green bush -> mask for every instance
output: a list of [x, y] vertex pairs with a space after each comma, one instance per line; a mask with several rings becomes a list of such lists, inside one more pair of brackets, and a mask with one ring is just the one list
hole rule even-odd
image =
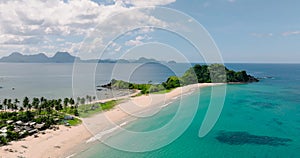
[[9, 140], [18, 140], [19, 138], [19, 134], [13, 131], [8, 130], [6, 133], [7, 133], [7, 137], [5, 137]]
[[166, 89], [170, 89], [180, 87], [182, 82], [181, 79], [176, 76], [172, 76], [168, 78], [167, 81], [162, 83], [162, 84]]
[[3, 136], [0, 136], [0, 144], [5, 145], [9, 144], [8, 143], [8, 140]]

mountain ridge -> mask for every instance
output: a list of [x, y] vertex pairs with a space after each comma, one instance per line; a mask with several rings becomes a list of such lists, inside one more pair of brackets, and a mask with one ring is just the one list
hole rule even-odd
[[21, 63], [65, 63], [74, 62], [74, 61], [77, 57], [71, 55], [67, 52], [57, 52], [53, 57], [49, 57], [44, 54], [45, 53], [41, 53], [30, 55], [24, 55], [18, 52], [14, 52], [8, 56], [2, 57], [0, 60], [0, 62], [4, 62]]
[[101, 60], [95, 59], [83, 60], [78, 57], [74, 56], [67, 52], [56, 52], [54, 56], [50, 57], [49, 57], [43, 53], [41, 53], [30, 55], [24, 55], [19, 52], [14, 52], [9, 55], [1, 58], [0, 57], [0, 62], [13, 63], [72, 63], [76, 60], [77, 62], [88, 63], [138, 63], [170, 63], [172, 64], [177, 62], [173, 61], [159, 61], [154, 59], [150, 59], [143, 57], [138, 58], [140, 59], [131, 59], [133, 60], [121, 59], [116, 60], [110, 59], [105, 59]]

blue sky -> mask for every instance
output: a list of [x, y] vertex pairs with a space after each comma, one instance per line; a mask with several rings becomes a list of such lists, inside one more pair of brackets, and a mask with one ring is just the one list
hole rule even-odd
[[300, 15], [300, 1], [292, 0], [287, 0], [283, 1], [277, 0], [239, 0], [231, 1], [223, 0], [201, 1], [193, 0], [188, 4], [185, 0], [180, 0], [169, 6], [187, 13], [199, 21], [207, 29], [214, 39], [221, 51], [225, 61], [239, 62], [299, 62], [300, 56]]
[[[198, 52], [179, 37], [169, 32], [155, 29], [141, 30], [133, 30], [129, 33], [126, 33], [114, 41], [108, 40], [113, 38], [107, 32], [114, 32], [113, 28], [117, 29], [118, 31], [126, 28], [128, 24], [138, 21], [147, 21], [144, 23], [162, 26], [166, 25], [166, 21], [153, 17], [142, 12], [136, 12], [136, 14], [125, 15], [119, 19], [110, 19], [108, 23], [105, 19], [109, 19], [111, 15], [117, 14], [121, 11], [127, 11], [133, 8], [149, 6], [150, 5], [155, 7], [162, 6], [178, 10], [192, 17], [205, 27], [217, 45], [225, 62], [236, 62], [291, 63], [299, 63], [300, 59], [300, 1], [294, 0], [287, 0], [283, 1], [277, 0], [168, 0], [151, 0], [147, 1], [135, 0], [119, 0], [97, 1], [84, 0], [66, 1], [54, 0], [50, 2], [36, 1], [16, 1], [0, 2], [0, 56], [5, 56], [15, 51], [21, 52], [25, 54], [34, 54], [42, 52], [50, 56], [59, 51], [67, 51], [74, 55], [78, 55], [83, 58], [92, 58], [99, 57], [99, 50], [104, 49], [108, 42], [111, 42], [103, 58], [117, 58], [129, 52], [143, 52], [139, 56], [156, 57], [162, 60], [178, 60], [173, 56], [169, 56], [174, 52], [179, 51], [192, 62], [197, 61], [201, 62], [202, 58], [194, 55]], [[98, 24], [101, 25], [102, 30], [93, 41], [95, 43], [83, 44], [81, 43], [93, 30]], [[153, 44], [152, 50], [148, 47]], [[169, 53], [160, 53], [162, 50]], [[119, 27], [110, 27], [115, 25]]]

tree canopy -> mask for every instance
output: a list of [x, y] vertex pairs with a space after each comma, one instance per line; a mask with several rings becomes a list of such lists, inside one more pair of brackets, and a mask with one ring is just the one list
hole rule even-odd
[[136, 89], [141, 90], [141, 94], [146, 94], [152, 92], [157, 92], [167, 90], [186, 85], [198, 83], [234, 83], [238, 82], [239, 83], [258, 82], [259, 80], [252, 76], [247, 74], [246, 71], [238, 71], [230, 70], [221, 64], [203, 65], [197, 64], [187, 70], [181, 77], [175, 76], [171, 76], [164, 82], [160, 84], [150, 84], [151, 82], [146, 83], [148, 84], [139, 84], [127, 82], [125, 81], [112, 79], [110, 83], [100, 86], [105, 88], [122, 89]]
[[223, 65], [221, 64], [212, 64], [208, 66], [209, 65], [202, 65], [196, 64], [185, 72], [182, 78], [184, 84], [199, 83], [212, 83], [210, 82], [216, 83], [237, 82], [247, 83], [250, 82], [259, 82], [257, 81], [259, 80], [252, 76], [247, 74], [246, 71], [239, 71], [237, 72], [233, 70], [230, 70]]

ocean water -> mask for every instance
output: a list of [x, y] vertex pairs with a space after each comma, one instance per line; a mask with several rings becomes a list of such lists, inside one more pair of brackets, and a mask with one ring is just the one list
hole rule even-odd
[[[172, 120], [180, 106], [180, 103], [185, 106], [184, 110], [195, 114], [191, 123], [185, 131], [176, 140], [164, 147], [148, 152], [129, 152], [116, 149], [99, 142], [74, 157], [88, 157], [92, 158], [104, 157], [108, 158], [113, 157], [122, 157], [126, 158], [143, 157], [151, 157], [155, 158], [160, 157], [223, 157], [227, 158], [242, 157], [276, 157], [280, 158], [285, 157], [300, 157], [300, 96], [300, 65], [294, 64], [227, 64], [228, 67], [235, 70], [245, 70], [251, 74], [260, 77], [266, 77], [258, 83], [240, 85], [228, 85], [224, 107], [218, 121], [208, 135], [202, 138], [198, 137], [198, 132], [211, 99], [211, 88], [204, 88], [198, 93], [194, 93], [184, 97], [181, 101], [177, 100], [168, 106], [164, 107], [161, 111], [152, 117], [137, 120], [122, 126], [128, 130], [139, 132], [151, 131], [162, 127]], [[44, 96], [48, 98], [60, 98], [74, 96], [74, 89], [77, 88], [77, 96], [94, 95], [96, 85], [108, 83], [112, 78], [127, 80], [140, 83], [146, 83], [151, 80], [154, 83], [165, 81], [167, 77], [176, 74], [181, 76], [190, 65], [178, 64], [164, 66], [159, 64], [120, 64], [117, 69], [114, 64], [100, 64], [95, 67], [93, 64], [84, 64], [78, 65], [79, 69], [74, 78], [73, 64], [32, 64], [0, 63], [0, 88], [0, 101], [4, 98], [17, 98], [21, 99], [25, 96], [34, 97]], [[129, 137], [123, 132], [114, 132], [109, 139], [122, 141], [130, 146], [136, 141], [134, 137]], [[96, 93], [98, 99], [103, 97], [107, 92], [100, 91]], [[198, 106], [197, 110], [188, 107], [195, 104]], [[181, 129], [186, 125], [178, 123], [178, 129]], [[159, 140], [164, 138], [154, 136], [152, 140]], [[183, 123], [187, 116], [182, 115], [181, 119]], [[73, 85], [75, 79], [77, 85]], [[201, 100], [197, 100], [198, 96]]]
[[[179, 138], [164, 147], [152, 151], [144, 152], [128, 152], [113, 148], [103, 143], [99, 142], [74, 157], [85, 157], [94, 158], [98, 157], [111, 158], [132, 158], [147, 157], [151, 158], [164, 157], [177, 157], [181, 158], [190, 157], [218, 158], [222, 157], [227, 158], [239, 158], [243, 157], [248, 158], [296, 158], [300, 157], [300, 93], [300, 65], [286, 64], [228, 64], [227, 66], [236, 70], [244, 69], [256, 76], [261, 77], [267, 77], [257, 83], [238, 85], [228, 85], [227, 90], [225, 103], [221, 114], [213, 129], [203, 138], [198, 137], [199, 129], [211, 99], [211, 87], [204, 88], [198, 93], [194, 93], [185, 97], [181, 101], [182, 105], [186, 106], [185, 111], [190, 111], [189, 105], [198, 104], [198, 108], [192, 122]], [[139, 119], [124, 126], [127, 130], [139, 132], [152, 131], [160, 128], [167, 124], [175, 115], [180, 105], [178, 99], [152, 117]], [[115, 132], [107, 139], [123, 141], [129, 145], [127, 146], [137, 145], [134, 136], [129, 136], [121, 132]], [[153, 136], [153, 141], [165, 139]], [[178, 129], [182, 129], [183, 124], [178, 123]], [[182, 116], [181, 118], [183, 123], [187, 117]], [[194, 100], [200, 96], [200, 100]]]
[[47, 64], [33, 63], [0, 63], [0, 88], [0, 100], [7, 98], [17, 98], [21, 100], [26, 96], [31, 98], [36, 97], [57, 98], [72, 97], [76, 98], [78, 96], [83, 97], [87, 95], [97, 96], [98, 99], [106, 98], [112, 95], [118, 95], [119, 92], [101, 91], [95, 91], [97, 85], [106, 84], [112, 79], [119, 79], [139, 83], [148, 83], [150, 80], [153, 83], [159, 83], [165, 81], [168, 77], [176, 74], [181, 76], [189, 66], [188, 64], [171, 64], [167, 65], [155, 64], [126, 64], [118, 63], [120, 64], [104, 63], [98, 64], [80, 63], [75, 66], [70, 63], [51, 63]]

